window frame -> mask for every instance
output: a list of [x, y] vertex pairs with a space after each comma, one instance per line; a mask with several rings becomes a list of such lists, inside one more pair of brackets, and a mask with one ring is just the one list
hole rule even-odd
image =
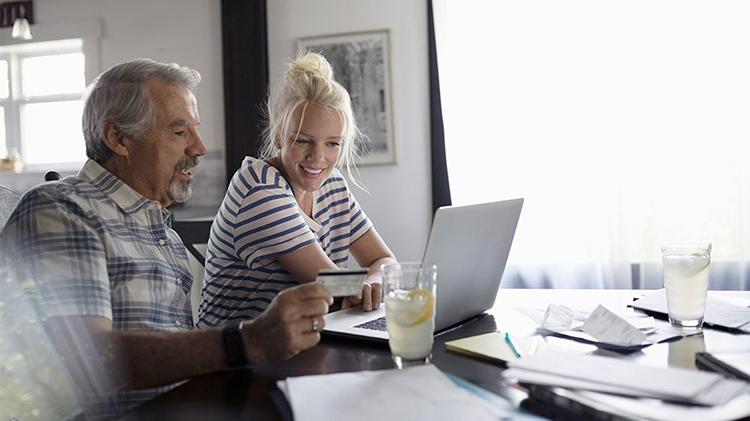
[[[47, 103], [76, 100], [81, 99], [81, 93], [45, 95], [29, 97], [21, 94], [21, 59], [31, 57], [79, 52], [85, 56], [84, 79], [85, 86], [89, 85], [100, 71], [99, 43], [101, 32], [101, 26], [98, 20], [77, 22], [73, 24], [34, 25], [32, 29], [34, 37], [32, 40], [15, 40], [11, 38], [9, 29], [0, 30], [1, 37], [8, 40], [0, 49], [0, 60], [8, 60], [8, 97], [0, 100], [0, 106], [4, 107], [5, 113], [6, 148], [9, 153], [12, 148], [18, 149], [23, 158], [23, 137], [21, 119], [21, 110], [24, 105], [38, 103]], [[28, 164], [24, 163], [23, 173], [41, 173], [49, 170], [68, 171], [78, 169], [83, 162], [67, 162], [36, 164]], [[19, 93], [14, 98], [13, 93]]]

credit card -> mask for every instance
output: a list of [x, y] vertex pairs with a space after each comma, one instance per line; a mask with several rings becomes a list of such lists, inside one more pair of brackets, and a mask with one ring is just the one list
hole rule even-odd
[[334, 297], [359, 296], [361, 293], [364, 281], [368, 272], [368, 269], [341, 269], [337, 270], [320, 270], [316, 281], [326, 286]]

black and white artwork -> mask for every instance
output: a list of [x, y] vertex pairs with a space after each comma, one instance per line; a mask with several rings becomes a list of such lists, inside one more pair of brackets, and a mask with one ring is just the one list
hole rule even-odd
[[310, 51], [320, 53], [330, 62], [334, 72], [334, 77], [349, 93], [352, 100], [355, 118], [360, 131], [368, 137], [362, 165], [396, 163], [395, 156], [391, 103], [389, 51], [389, 35], [387, 30], [377, 31], [305, 38], [299, 39], [297, 47], [300, 52]]

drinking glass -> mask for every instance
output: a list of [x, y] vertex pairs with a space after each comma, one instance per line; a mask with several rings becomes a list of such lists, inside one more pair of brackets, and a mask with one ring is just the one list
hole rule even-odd
[[705, 242], [698, 242], [694, 243], [663, 243], [662, 250], [663, 274], [666, 291], [669, 320], [671, 324], [684, 330], [700, 331], [702, 329], [708, 285], [711, 259], [710, 255], [712, 247], [711, 243]]
[[390, 349], [394, 361], [399, 369], [414, 365], [424, 364], [428, 362], [431, 356], [435, 319], [437, 266], [429, 264], [408, 262], [383, 265], [382, 270], [383, 277], [385, 310]]

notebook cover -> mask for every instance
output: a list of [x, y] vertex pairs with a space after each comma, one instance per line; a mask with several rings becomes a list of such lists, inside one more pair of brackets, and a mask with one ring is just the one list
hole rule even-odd
[[[497, 332], [483, 334], [446, 342], [445, 343], [446, 349], [450, 351], [497, 362], [503, 363], [517, 359], [508, 345], [505, 341], [504, 333]], [[519, 351], [522, 355], [527, 355], [531, 347], [531, 341], [527, 339], [514, 337], [513, 340], [515, 345], [520, 348]]]

